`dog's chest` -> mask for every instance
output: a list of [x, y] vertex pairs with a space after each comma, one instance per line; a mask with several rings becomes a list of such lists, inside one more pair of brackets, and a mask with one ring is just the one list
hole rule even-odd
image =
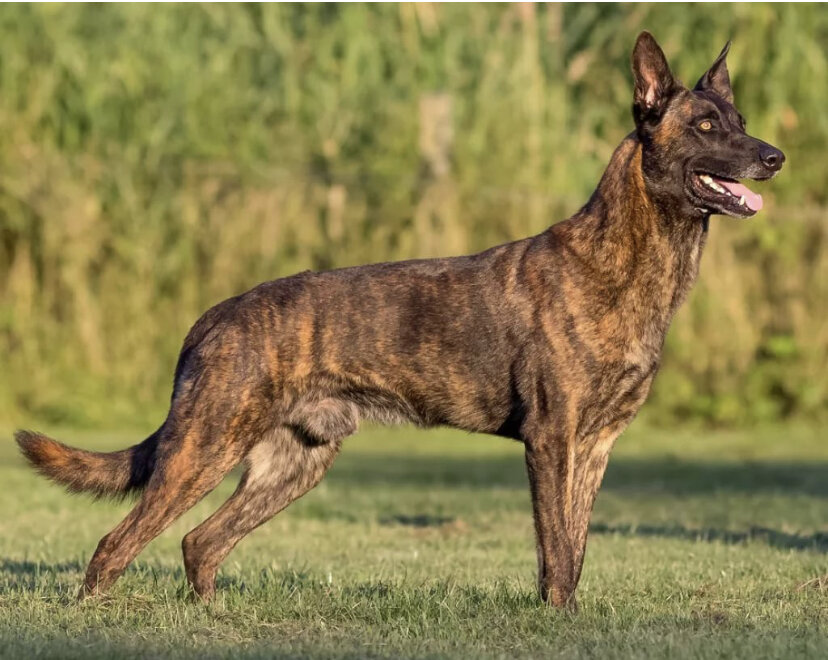
[[580, 436], [593, 434], [606, 427], [632, 419], [646, 399], [659, 364], [668, 322], [666, 313], [657, 312], [651, 307], [619, 305], [600, 315], [592, 313], [597, 307], [581, 307], [581, 314], [571, 317], [568, 323], [558, 327], [558, 331], [548, 334], [551, 344], [548, 349], [542, 349], [538, 352], [550, 355], [543, 378], [549, 383], [549, 388], [560, 400], [558, 415], [565, 414]]

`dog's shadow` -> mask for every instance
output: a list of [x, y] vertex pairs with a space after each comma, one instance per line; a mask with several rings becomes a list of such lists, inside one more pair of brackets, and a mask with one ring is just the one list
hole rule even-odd
[[24, 559], [0, 558], [0, 596], [16, 592], [43, 592], [55, 597], [62, 603], [68, 603], [70, 598], [67, 583], [78, 583], [72, 587], [76, 590], [85, 569], [85, 564], [78, 560], [62, 561], [53, 563]]
[[701, 542], [722, 543], [728, 545], [739, 545], [751, 542], [763, 543], [770, 547], [783, 550], [811, 551], [823, 553], [828, 553], [828, 532], [818, 532], [811, 534], [792, 534], [764, 527], [755, 526], [746, 531], [736, 531], [713, 528], [689, 528], [679, 525], [611, 525], [604, 523], [594, 523], [590, 525], [590, 535], [611, 535], [632, 536], [648, 538], [667, 538]]
[[[87, 562], [79, 559], [53, 562], [7, 558], [0, 558], [0, 595], [18, 592], [42, 592], [50, 597], [54, 597], [63, 604], [74, 602], [87, 568]], [[133, 564], [127, 570], [126, 574], [139, 574], [149, 580], [159, 578], [170, 579], [174, 582], [183, 584], [184, 576], [183, 567], [160, 566], [142, 563], [137, 565]]]
[[[617, 535], [634, 537], [679, 539], [695, 542], [722, 543], [728, 545], [740, 545], [748, 543], [763, 543], [772, 548], [828, 554], [828, 532], [818, 532], [811, 534], [794, 534], [763, 527], [753, 527], [746, 531], [737, 531], [715, 528], [690, 528], [679, 525], [612, 525], [604, 523], [593, 523], [590, 527], [590, 535]], [[2, 558], [0, 562], [0, 596], [15, 591], [51, 591], [61, 601], [71, 602], [85, 570], [86, 564], [78, 560], [51, 563], [24, 559]], [[186, 598], [183, 568], [141, 564], [128, 568], [129, 573], [136, 572], [148, 577], [168, 579], [174, 584], [182, 584], [181, 595]], [[440, 526], [452, 520], [423, 514], [416, 516], [393, 516], [382, 519], [381, 524], [393, 524], [421, 527]], [[216, 587], [221, 590], [247, 591], [250, 577], [223, 575], [219, 573]], [[262, 575], [281, 580], [299, 580], [292, 586], [301, 588], [315, 582], [310, 578], [288, 570], [281, 576], [273, 576], [269, 570], [262, 568]]]
[[453, 524], [457, 522], [457, 518], [445, 516], [441, 516], [426, 513], [422, 514], [410, 515], [401, 514], [386, 516], [379, 519], [379, 523], [384, 526], [400, 525], [400, 526], [416, 528], [438, 528]]
[[9, 576], [17, 578], [18, 577], [31, 576], [37, 577], [46, 573], [52, 574], [75, 573], [82, 573], [87, 566], [79, 560], [65, 561], [53, 563], [46, 563], [41, 561], [21, 560], [2, 558], [0, 561], [0, 573]]

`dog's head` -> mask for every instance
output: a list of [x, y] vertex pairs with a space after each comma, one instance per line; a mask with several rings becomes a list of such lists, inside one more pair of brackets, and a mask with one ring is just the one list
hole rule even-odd
[[675, 207], [684, 214], [724, 214], [742, 218], [752, 216], [762, 208], [762, 198], [737, 179], [766, 180], [776, 175], [786, 159], [781, 150], [746, 134], [744, 119], [735, 107], [726, 61], [730, 43], [726, 45], [716, 60], [691, 91], [673, 77], [663, 52], [651, 34], [644, 32], [637, 39], [632, 58], [635, 85], [633, 110], [637, 134], [643, 145], [642, 166], [648, 187], [656, 201]]

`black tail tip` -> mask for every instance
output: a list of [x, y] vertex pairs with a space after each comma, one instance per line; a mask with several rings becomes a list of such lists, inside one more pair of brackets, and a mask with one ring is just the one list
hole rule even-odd
[[22, 451], [26, 452], [27, 448], [29, 448], [34, 444], [35, 444], [40, 436], [36, 433], [29, 430], [21, 429], [14, 432], [14, 439]]

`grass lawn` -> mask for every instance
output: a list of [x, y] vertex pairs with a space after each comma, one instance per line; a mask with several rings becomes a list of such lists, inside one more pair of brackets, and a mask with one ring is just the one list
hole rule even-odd
[[[75, 604], [74, 595], [96, 542], [124, 516], [130, 505], [67, 495], [25, 468], [7, 431], [0, 445], [0, 657], [55, 657], [513, 657], [828, 658], [828, 584], [814, 579], [828, 574], [828, 443], [823, 430], [785, 427], [748, 432], [658, 431], [635, 425], [618, 441], [594, 514], [584, 574], [578, 592], [581, 612], [575, 616], [543, 608], [535, 594], [535, 553], [528, 492], [520, 445], [508, 441], [447, 431], [369, 430], [350, 440], [322, 485], [242, 542], [220, 571], [216, 603], [206, 606], [187, 599], [179, 546], [183, 535], [213, 511], [235, 487], [234, 475], [147, 548], [106, 600]], [[119, 448], [138, 441], [141, 435], [55, 432], [55, 437], [88, 448]]]

